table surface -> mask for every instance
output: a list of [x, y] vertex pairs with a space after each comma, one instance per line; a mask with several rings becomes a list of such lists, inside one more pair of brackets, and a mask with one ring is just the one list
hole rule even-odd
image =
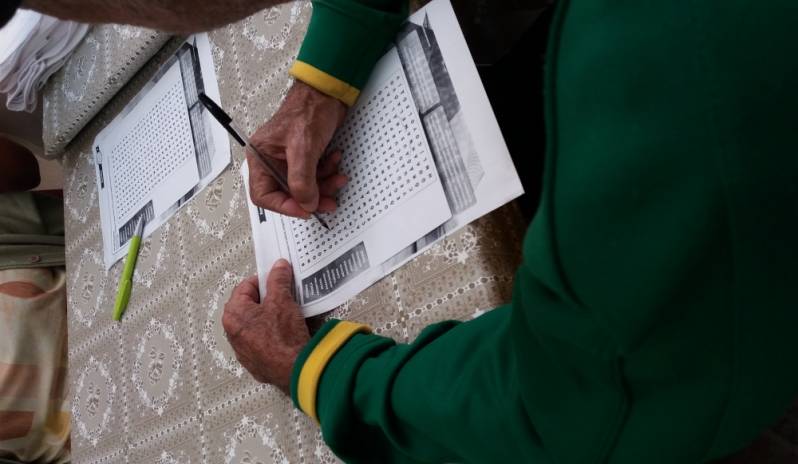
[[[244, 152], [234, 143], [232, 164], [223, 174], [142, 244], [130, 305], [122, 323], [113, 323], [110, 315], [122, 263], [104, 271], [97, 192], [91, 154], [92, 139], [136, 93], [181, 40], [173, 39], [113, 98], [67, 147], [64, 159], [68, 291], [69, 385], [73, 418], [72, 446], [74, 463], [126, 462], [207, 463], [334, 462], [335, 458], [322, 441], [317, 425], [293, 407], [291, 400], [272, 387], [256, 383], [237, 362], [220, 325], [221, 312], [231, 290], [243, 278], [256, 273], [250, 229], [239, 170]], [[317, 328], [326, 317], [350, 318], [370, 324], [377, 332], [403, 342], [412, 340], [425, 325], [445, 319], [468, 319], [509, 300], [524, 227], [517, 208], [511, 204], [464, 228], [326, 316], [309, 321]], [[250, 133], [273, 114], [292, 82], [286, 72], [296, 55], [309, 18], [310, 4], [301, 1], [266, 10], [243, 21], [209, 33], [223, 105], [241, 118]]]

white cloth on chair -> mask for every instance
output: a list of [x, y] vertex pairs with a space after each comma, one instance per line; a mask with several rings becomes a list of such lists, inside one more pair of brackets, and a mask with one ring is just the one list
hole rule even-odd
[[20, 9], [7, 25], [0, 30], [0, 92], [6, 96], [6, 106], [9, 110], [33, 112], [37, 105], [38, 94], [48, 78], [64, 64], [69, 55], [84, 37], [89, 29], [89, 25], [62, 20], [28, 10]]

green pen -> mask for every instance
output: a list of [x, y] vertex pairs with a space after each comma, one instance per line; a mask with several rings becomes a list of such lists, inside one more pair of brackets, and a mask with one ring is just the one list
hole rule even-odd
[[144, 227], [144, 218], [141, 217], [136, 227], [136, 231], [130, 240], [130, 244], [124, 268], [121, 275], [118, 290], [114, 307], [113, 320], [120, 321], [123, 314], [128, 304], [131, 292], [132, 282], [132, 278], [138, 254]]

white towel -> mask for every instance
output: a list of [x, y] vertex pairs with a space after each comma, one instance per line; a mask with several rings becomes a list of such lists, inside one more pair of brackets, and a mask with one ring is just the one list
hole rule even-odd
[[62, 67], [69, 55], [85, 36], [89, 28], [86, 24], [65, 21], [28, 10], [20, 9], [6, 26], [0, 29], [0, 93], [5, 94], [7, 108], [12, 111], [22, 111], [33, 112], [37, 105], [38, 93], [52, 74]]

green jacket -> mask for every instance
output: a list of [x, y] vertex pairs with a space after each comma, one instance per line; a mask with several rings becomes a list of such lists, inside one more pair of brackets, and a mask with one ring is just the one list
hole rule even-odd
[[[547, 149], [542, 204], [526, 235], [512, 302], [467, 323], [445, 322], [428, 327], [411, 345], [398, 344], [351, 322], [330, 321], [313, 338], [295, 363], [291, 393], [297, 405], [319, 421], [325, 440], [336, 454], [348, 462], [693, 463], [720, 457], [744, 446], [782, 414], [798, 393], [798, 340], [798, 98], [798, 5], [792, 0], [776, 0], [764, 6], [751, 0], [693, 2], [609, 0], [560, 1], [551, 29], [545, 74]], [[299, 60], [322, 56], [325, 72], [357, 88], [365, 65], [373, 63], [372, 54], [358, 55], [351, 43], [368, 35], [367, 1], [316, 0], [313, 21]], [[367, 46], [371, 50], [380, 49], [391, 35], [381, 30]], [[375, 25], [386, 16], [372, 8]]]

